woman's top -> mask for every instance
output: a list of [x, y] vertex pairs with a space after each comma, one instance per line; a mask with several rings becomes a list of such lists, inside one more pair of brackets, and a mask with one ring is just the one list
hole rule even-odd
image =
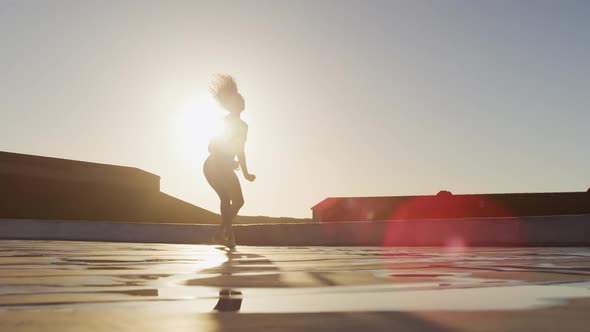
[[224, 132], [222, 137], [212, 139], [209, 144], [209, 151], [210, 155], [224, 164], [233, 167], [234, 161], [237, 154], [243, 150], [247, 138], [248, 126], [245, 122], [238, 117], [229, 115], [224, 120]]

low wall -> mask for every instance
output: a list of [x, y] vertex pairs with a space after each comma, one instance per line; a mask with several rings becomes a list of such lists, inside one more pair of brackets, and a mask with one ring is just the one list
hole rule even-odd
[[[246, 245], [331, 246], [579, 246], [590, 246], [590, 215], [537, 217], [435, 220], [390, 221], [384, 222], [348, 222], [330, 223], [234, 225], [238, 244]], [[78, 221], [0, 220], [0, 239], [63, 240], [175, 243], [195, 244], [206, 243], [216, 229], [216, 225], [167, 224], [150, 224]]]

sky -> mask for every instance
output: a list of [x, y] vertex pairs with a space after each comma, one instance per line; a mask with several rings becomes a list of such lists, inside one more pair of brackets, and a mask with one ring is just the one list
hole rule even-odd
[[249, 170], [258, 177], [252, 184], [241, 179], [245, 198], [244, 215], [311, 217], [311, 207], [328, 196], [381, 196], [435, 194], [442, 189], [457, 193], [484, 193], [562, 191], [586, 191], [590, 185], [589, 123], [590, 113], [590, 2], [586, 1], [206, 1], [54, 1], [0, 0], [0, 150], [137, 167], [161, 176], [162, 191], [217, 212], [219, 199], [201, 174], [209, 137], [224, 113], [208, 97], [208, 86], [215, 73], [233, 74], [246, 101], [245, 121], [249, 124], [247, 151]]

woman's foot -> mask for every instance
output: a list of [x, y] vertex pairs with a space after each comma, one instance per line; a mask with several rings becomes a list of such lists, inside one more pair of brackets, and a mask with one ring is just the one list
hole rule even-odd
[[226, 241], [224, 245], [229, 249], [234, 249], [236, 246], [235, 240], [231, 241], [233, 240], [226, 240]]
[[212, 237], [210, 243], [216, 245], [224, 245], [226, 241], [225, 240], [226, 237], [222, 229], [220, 229], [216, 231]]
[[225, 238], [224, 245], [229, 248], [232, 249], [236, 247], [235, 236], [232, 228], [230, 228], [226, 233]]

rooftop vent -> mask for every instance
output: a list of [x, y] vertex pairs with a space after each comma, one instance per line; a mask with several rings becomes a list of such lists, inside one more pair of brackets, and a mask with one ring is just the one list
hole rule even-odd
[[453, 195], [450, 191], [444, 190], [442, 190], [438, 192], [436, 196], [439, 197], [447, 198], [448, 197], [452, 197]]

